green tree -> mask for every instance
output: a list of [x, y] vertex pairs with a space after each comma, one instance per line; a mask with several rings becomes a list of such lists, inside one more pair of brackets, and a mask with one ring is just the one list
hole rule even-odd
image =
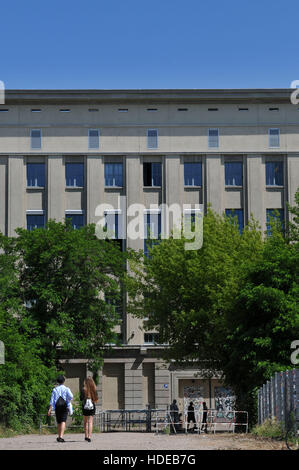
[[142, 318], [146, 318], [145, 325], [148, 330], [157, 329], [159, 332], [159, 342], [169, 344], [164, 356], [181, 361], [190, 359], [204, 362], [205, 367], [219, 369], [223, 354], [223, 344], [228, 333], [226, 318], [226, 313], [231, 307], [233, 299], [237, 295], [243, 274], [242, 267], [248, 258], [258, 257], [262, 250], [262, 236], [254, 222], [240, 234], [237, 224], [225, 217], [220, 216], [209, 210], [203, 221], [203, 247], [198, 250], [185, 250], [185, 238], [162, 240], [151, 249], [151, 256], [143, 262], [141, 252], [131, 261], [131, 269], [134, 275], [127, 281], [131, 302], [128, 307], [132, 313]]
[[18, 278], [21, 300], [26, 307], [21, 316], [32, 324], [31, 334], [42, 342], [44, 364], [51, 366], [54, 361], [58, 368], [60, 358], [67, 356], [74, 357], [85, 357], [89, 359], [91, 369], [95, 372], [101, 364], [105, 344], [117, 341], [113, 328], [121, 321], [113, 306], [107, 303], [105, 297], [109, 296], [119, 301], [121, 294], [120, 286], [124, 272], [125, 260], [124, 255], [113, 241], [99, 240], [95, 235], [95, 225], [88, 225], [79, 230], [74, 230], [69, 222], [65, 224], [49, 221], [45, 228], [29, 231], [17, 228], [17, 237], [9, 239], [6, 243], [7, 249], [15, 258], [15, 267]]
[[[55, 376], [55, 368], [45, 366], [42, 361], [43, 349], [40, 341], [36, 338], [32, 338], [32, 324], [27, 318], [23, 318], [24, 308], [20, 300], [18, 278], [14, 269], [15, 258], [1, 251], [0, 258], [0, 339], [5, 345], [5, 363], [0, 365], [0, 424], [18, 431], [23, 431], [27, 428], [38, 424], [39, 413], [44, 413], [49, 400], [49, 392]], [[6, 244], [2, 237], [2, 247]]]

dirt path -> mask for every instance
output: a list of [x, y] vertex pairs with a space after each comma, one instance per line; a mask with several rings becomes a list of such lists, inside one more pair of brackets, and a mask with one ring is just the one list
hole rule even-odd
[[0, 439], [0, 450], [84, 450], [88, 449], [99, 450], [205, 450], [282, 450], [286, 448], [284, 442], [279, 442], [263, 439], [257, 439], [249, 434], [184, 435], [172, 435], [137, 433], [127, 433], [117, 432], [113, 433], [94, 434], [91, 443], [85, 442], [83, 434], [65, 434], [65, 443], [57, 443], [55, 435], [24, 435], [11, 438], [4, 438]]

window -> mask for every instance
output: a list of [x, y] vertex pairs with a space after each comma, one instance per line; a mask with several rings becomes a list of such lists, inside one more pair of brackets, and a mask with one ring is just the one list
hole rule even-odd
[[145, 162], [143, 164], [143, 170], [144, 186], [149, 187], [160, 187], [162, 183], [162, 168], [161, 163], [157, 163]]
[[276, 223], [281, 224], [281, 230], [284, 231], [284, 210], [282, 209], [267, 209], [266, 212], [266, 222], [267, 232], [267, 236], [271, 236], [272, 235], [271, 228], [271, 224], [272, 222]]
[[237, 223], [241, 234], [244, 228], [244, 222], [243, 209], [226, 209], [225, 211], [225, 215], [231, 219], [232, 223], [235, 223], [235, 217], [237, 217]]
[[66, 163], [65, 167], [66, 169], [66, 187], [83, 187], [84, 185], [84, 163]]
[[180, 112], [187, 112], [188, 110], [188, 108], [178, 108], [177, 111]]
[[128, 108], [120, 108], [119, 107], [118, 112], [122, 112], [127, 113], [128, 112]]
[[225, 185], [228, 186], [242, 186], [243, 182], [242, 183], [243, 177], [243, 166], [242, 162], [225, 162]]
[[208, 108], [208, 111], [213, 112], [219, 111], [218, 110], [218, 108]]
[[89, 149], [98, 149], [99, 147], [99, 129], [89, 129], [88, 132], [88, 145]]
[[97, 112], [100, 110], [96, 108], [89, 108], [88, 111], [91, 112]]
[[61, 111], [59, 112], [64, 113], [69, 113], [70, 111], [70, 109], [64, 108], [59, 110]]
[[219, 130], [217, 129], [209, 129], [208, 134], [208, 144], [209, 148], [215, 148], [219, 147]]
[[43, 214], [28, 214], [26, 215], [27, 223], [27, 230], [31, 231], [37, 228], [43, 228], [45, 225], [45, 215]]
[[144, 343], [147, 344], [151, 344], [158, 343], [159, 341], [159, 334], [157, 333], [144, 333]]
[[72, 227], [75, 229], [79, 229], [83, 227], [84, 225], [84, 215], [83, 213], [77, 214], [79, 213], [67, 213], [66, 216], [66, 220], [71, 220]]
[[107, 234], [108, 240], [114, 240], [118, 245], [121, 251], [125, 251], [125, 226], [123, 216], [120, 212], [108, 211], [110, 212], [105, 213], [105, 227], [107, 230]]
[[144, 254], [148, 259], [150, 250], [155, 244], [159, 243], [158, 241], [161, 237], [161, 213], [155, 212], [147, 213], [144, 216]]
[[122, 187], [123, 185], [123, 164], [121, 163], [105, 163], [105, 186], [110, 187]]
[[184, 185], [187, 186], [201, 186], [202, 184], [202, 165], [200, 162], [196, 162], [186, 163], [185, 161], [184, 166]]
[[41, 130], [39, 129], [31, 129], [31, 148], [34, 149], [41, 149]]
[[276, 148], [280, 147], [280, 129], [276, 128], [273, 128], [269, 129], [269, 147], [272, 148]]
[[266, 186], [283, 186], [283, 162], [277, 162], [271, 161], [273, 162], [266, 162]]
[[148, 129], [147, 132], [147, 148], [149, 149], [153, 149], [158, 148], [158, 130], [156, 129]]
[[279, 108], [277, 107], [271, 107], [270, 106], [269, 111], [274, 111], [278, 112], [279, 110]]
[[27, 163], [27, 187], [45, 187], [45, 164], [43, 163]]
[[32, 114], [33, 113], [37, 113], [41, 112], [41, 109], [31, 109]]
[[242, 112], [243, 111], [249, 111], [249, 108], [244, 108], [241, 107], [237, 109]]
[[147, 108], [147, 111], [150, 112], [156, 112], [159, 110], [156, 108]]
[[121, 295], [116, 293], [112, 293], [110, 294], [105, 294], [105, 300], [106, 304], [110, 306], [119, 316], [122, 316], [123, 312], [123, 308]]

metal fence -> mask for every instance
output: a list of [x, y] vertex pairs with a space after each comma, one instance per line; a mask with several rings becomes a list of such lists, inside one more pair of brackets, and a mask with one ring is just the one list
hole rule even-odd
[[299, 369], [293, 369], [281, 372], [277, 372], [270, 380], [259, 389], [258, 396], [258, 423], [262, 424], [265, 420], [274, 418], [281, 423], [284, 429], [288, 429], [288, 428], [292, 422], [296, 432], [299, 427]]

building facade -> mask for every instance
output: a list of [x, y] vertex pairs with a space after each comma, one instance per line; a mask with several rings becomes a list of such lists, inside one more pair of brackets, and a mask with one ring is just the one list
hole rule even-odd
[[[105, 203], [115, 208], [113, 229], [116, 230], [120, 196], [125, 196], [126, 209], [137, 203], [144, 205], [146, 214], [162, 204], [202, 205], [205, 211], [209, 205], [218, 213], [236, 214], [241, 228], [247, 223], [251, 215], [258, 220], [264, 231], [267, 227], [267, 217], [277, 210], [286, 227], [289, 216], [286, 203], [293, 203], [295, 193], [299, 185], [299, 106], [291, 103], [291, 90], [88, 90], [46, 90], [6, 91], [5, 104], [0, 105], [0, 229], [5, 235], [13, 236], [17, 227], [33, 228], [44, 225], [49, 218], [61, 221], [70, 217], [74, 226], [79, 227], [88, 223], [98, 223], [98, 205]], [[100, 403], [103, 409], [140, 409], [149, 404], [153, 407], [164, 408], [176, 397], [181, 407], [184, 394], [203, 397], [210, 407], [215, 407], [215, 400], [224, 391], [217, 377], [203, 378], [201, 371], [191, 367], [177, 369], [174, 364], [165, 364], [160, 358], [161, 346], [155, 345], [155, 332], [143, 332], [142, 322], [126, 313], [124, 304], [122, 325], [118, 331], [122, 339], [122, 347], [116, 347], [106, 356], [99, 383]], [[85, 360], [73, 359], [64, 364], [69, 383], [75, 392], [88, 372]], [[134, 249], [144, 248], [144, 241], [127, 239], [124, 243]]]

